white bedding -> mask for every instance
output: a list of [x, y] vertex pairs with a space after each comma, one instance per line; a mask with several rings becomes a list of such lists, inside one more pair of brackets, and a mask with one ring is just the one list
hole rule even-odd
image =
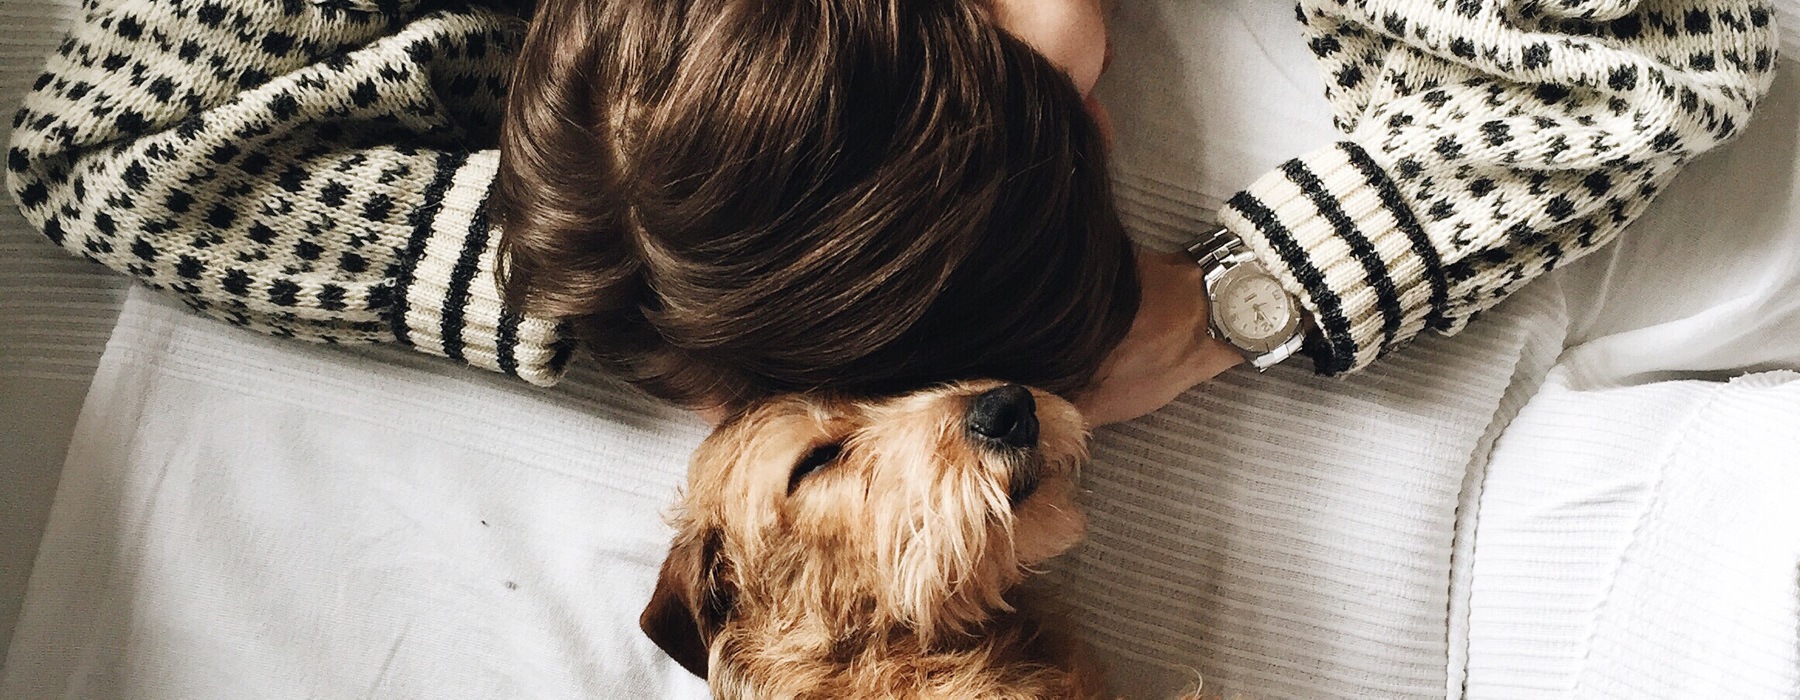
[[553, 396], [394, 350], [357, 356], [260, 337], [199, 319], [144, 290], [133, 290], [89, 396], [0, 687], [3, 698], [608, 698], [697, 696], [697, 683], [634, 630], [668, 535], [656, 518], [683, 470], [686, 452], [703, 432], [699, 423], [611, 390]]
[[[1088, 475], [1091, 541], [1056, 570], [1083, 626], [1130, 697], [1158, 697], [1204, 673], [1213, 690], [1268, 697], [1792, 697], [1800, 693], [1800, 532], [1797, 433], [1800, 381], [1772, 372], [1728, 384], [1703, 380], [1800, 365], [1800, 80], [1790, 62], [1766, 108], [1740, 144], [1696, 164], [1618, 246], [1534, 284], [1454, 338], [1430, 337], [1351, 380], [1320, 380], [1295, 367], [1229, 374], [1152, 417], [1100, 433]], [[657, 519], [703, 427], [582, 373], [550, 393], [390, 348], [338, 350], [264, 338], [195, 317], [139, 289], [121, 313], [83, 407], [0, 681], [0, 698], [79, 697], [702, 697], [701, 688], [635, 631], [668, 532]], [[1135, 234], [1174, 241], [1243, 181], [1331, 136], [1313, 67], [1281, 2], [1144, 0], [1119, 7], [1117, 64], [1103, 91], [1118, 124], [1119, 193]], [[35, 265], [2, 267], [4, 289], [41, 294], [40, 310], [102, 282], [42, 283]], [[43, 343], [0, 327], [0, 353], [47, 364], [78, 342]], [[31, 260], [61, 255], [22, 237], [10, 218], [5, 241]], [[0, 400], [11, 416], [39, 399], [9, 390]], [[9, 322], [58, 317], [3, 305]], [[7, 0], [0, 17], [51, 13]], [[5, 72], [11, 96], [36, 70]]]
[[1800, 373], [1781, 371], [1745, 376], [1727, 382], [1669, 381], [1596, 390], [1579, 389], [1578, 369], [1560, 367], [1510, 426], [1496, 448], [1484, 491], [1473, 566], [1468, 678], [1471, 698], [1791, 698], [1800, 693], [1800, 508], [1795, 507], [1800, 491]]

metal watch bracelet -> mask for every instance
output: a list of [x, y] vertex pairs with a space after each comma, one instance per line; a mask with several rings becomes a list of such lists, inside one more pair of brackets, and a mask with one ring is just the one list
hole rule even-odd
[[1185, 247], [1191, 259], [1205, 269], [1210, 271], [1216, 267], [1239, 263], [1253, 259], [1252, 255], [1239, 237], [1224, 226], [1217, 226], [1210, 231], [1203, 234]]
[[[1190, 258], [1202, 268], [1209, 296], [1217, 280], [1239, 264], [1256, 263], [1255, 256], [1237, 235], [1224, 226], [1217, 226], [1203, 233], [1184, 248]], [[1259, 352], [1239, 346], [1216, 326], [1213, 319], [1209, 319], [1208, 331], [1239, 351], [1253, 367], [1260, 372], [1290, 357], [1299, 351], [1305, 340], [1307, 325], [1305, 312], [1297, 300], [1293, 300], [1293, 310], [1303, 320], [1294, 335], [1281, 344], [1265, 352]]]

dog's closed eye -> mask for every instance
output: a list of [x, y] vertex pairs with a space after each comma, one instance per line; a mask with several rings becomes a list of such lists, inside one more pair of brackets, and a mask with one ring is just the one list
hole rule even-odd
[[788, 487], [788, 493], [792, 493], [802, 479], [835, 461], [842, 451], [841, 444], [833, 443], [814, 447], [803, 456], [796, 464], [791, 472]]

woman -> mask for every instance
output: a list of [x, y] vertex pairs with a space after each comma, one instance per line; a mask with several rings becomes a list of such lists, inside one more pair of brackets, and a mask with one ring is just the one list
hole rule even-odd
[[[1105, 189], [1102, 109], [1088, 96], [1104, 65], [1107, 40], [1097, 0], [754, 3], [729, 0], [543, 2], [528, 37], [517, 14], [466, 4], [436, 11], [411, 2], [105, 3], [88, 14], [39, 79], [14, 125], [7, 180], [25, 215], [63, 246], [182, 296], [198, 309], [263, 331], [329, 341], [393, 340], [541, 383], [552, 382], [579, 336], [613, 369], [652, 393], [697, 408], [724, 409], [772, 391], [821, 387], [870, 392], [981, 373], [1077, 394], [1095, 424], [1139, 416], [1245, 358], [1266, 367], [1304, 343], [1322, 373], [1353, 372], [1427, 328], [1450, 332], [1530, 279], [1604, 243], [1634, 218], [1685, 162], [1735, 135], [1768, 85], [1775, 57], [1771, 10], [1759, 0], [1592, 0], [1571, 3], [1304, 0], [1297, 9], [1346, 140], [1283, 165], [1236, 196], [1187, 255], [1129, 255]], [[484, 206], [498, 172], [502, 236]], [[510, 309], [502, 302], [495, 270], [509, 270]]]

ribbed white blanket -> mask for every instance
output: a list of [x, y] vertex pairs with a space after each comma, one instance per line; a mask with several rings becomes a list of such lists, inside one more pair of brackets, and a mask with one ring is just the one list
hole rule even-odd
[[1509, 427], [1495, 451], [1486, 484], [1474, 560], [1468, 684], [1470, 698], [1800, 698], [1800, 694], [1800, 433], [1800, 372], [1772, 372], [1724, 382], [1683, 381], [1598, 390], [1579, 390], [1580, 378], [1561, 368]]

